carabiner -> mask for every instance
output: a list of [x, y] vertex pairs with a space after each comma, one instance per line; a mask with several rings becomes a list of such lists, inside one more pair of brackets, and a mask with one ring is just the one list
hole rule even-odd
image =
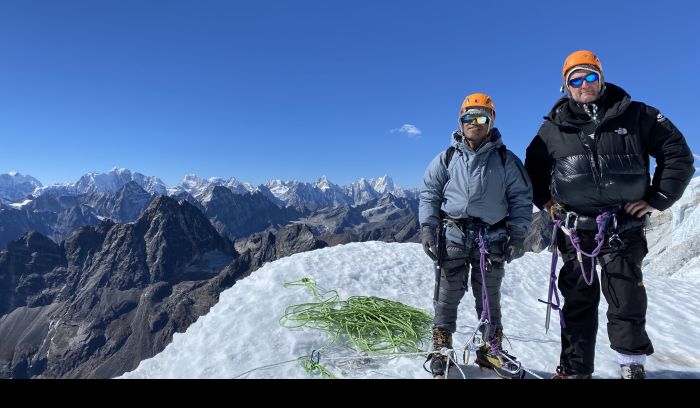
[[623, 243], [618, 234], [617, 233], [613, 233], [608, 240], [608, 244], [612, 250], [617, 251], [622, 248], [623, 244]]
[[578, 221], [578, 214], [572, 211], [568, 212], [567, 212], [564, 223], [564, 225], [566, 229], [570, 229], [570, 225], [569, 221], [572, 217], [574, 220], [574, 224], [573, 229], [575, 230], [577, 229]]

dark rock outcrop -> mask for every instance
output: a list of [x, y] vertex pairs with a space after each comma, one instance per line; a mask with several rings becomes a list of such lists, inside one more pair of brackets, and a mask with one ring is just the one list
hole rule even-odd
[[162, 196], [154, 200], [135, 223], [124, 225], [105, 220], [95, 228], [87, 226], [75, 231], [59, 246], [37, 232], [28, 233], [0, 253], [0, 332], [4, 336], [0, 346], [0, 377], [113, 377], [136, 367], [140, 361], [161, 351], [176, 332], [181, 332], [218, 301], [218, 294], [251, 268], [250, 256], [239, 257], [231, 242], [217, 233], [203, 214], [190, 204]]
[[54, 275], [54, 268], [65, 264], [65, 258], [59, 246], [50, 239], [35, 231], [31, 231], [22, 236], [19, 240], [9, 243], [7, 251], [0, 252], [0, 316], [21, 306], [35, 307], [52, 303], [54, 297], [61, 284], [61, 279]]
[[130, 181], [114, 193], [109, 192], [93, 193], [77, 196], [58, 196], [48, 193], [35, 197], [28, 203], [18, 208], [7, 206], [0, 209], [0, 249], [4, 248], [7, 243], [18, 238], [22, 234], [30, 230], [35, 230], [57, 242], [61, 242], [74, 230], [82, 226], [95, 226], [104, 218], [109, 218], [117, 222], [126, 223], [135, 221], [152, 200], [153, 196], [142, 188], [134, 181]]
[[326, 208], [315, 212], [309, 216], [300, 220], [300, 222], [309, 225], [314, 233], [322, 240], [331, 245], [377, 240], [387, 242], [420, 242], [418, 219], [418, 199], [398, 198], [388, 192], [380, 197], [362, 205], [353, 207], [345, 205], [333, 208]]
[[109, 218], [118, 223], [127, 223], [132, 222], [137, 219], [142, 212], [146, 209], [154, 197], [140, 186], [134, 181], [129, 181], [115, 193], [91, 193], [81, 197], [81, 203], [94, 209], [96, 214]]
[[292, 208], [280, 208], [259, 192], [251, 194], [234, 194], [230, 189], [220, 186], [214, 186], [202, 201], [205, 212], [216, 229], [222, 234], [232, 239], [248, 236], [253, 233], [262, 231], [269, 227], [279, 227], [299, 218], [301, 214]]
[[271, 228], [263, 232], [254, 234], [247, 238], [236, 241], [235, 246], [238, 251], [249, 255], [251, 267], [255, 270], [265, 263], [287, 256], [297, 253], [304, 252], [329, 246], [327, 243], [316, 238], [308, 226], [301, 224], [292, 224], [279, 229]]

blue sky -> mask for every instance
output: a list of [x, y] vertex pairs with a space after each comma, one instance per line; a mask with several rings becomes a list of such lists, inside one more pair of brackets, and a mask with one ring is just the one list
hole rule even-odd
[[[388, 174], [402, 187], [418, 187], [429, 161], [448, 144], [462, 98], [471, 92], [487, 92], [495, 99], [498, 126], [508, 147], [522, 158], [545, 113], [559, 96], [561, 66], [566, 55], [577, 49], [591, 49], [600, 56], [607, 80], [625, 88], [635, 99], [657, 107], [682, 130], [695, 153], [700, 153], [697, 117], [700, 63], [698, 6], [689, 1], [629, 1], [569, 4], [552, 1], [525, 2], [409, 1], [146, 1], [116, 0], [0, 1], [0, 174], [15, 170], [46, 182], [75, 181], [86, 171], [109, 171], [114, 165], [160, 177], [171, 186], [187, 173], [235, 178], [256, 184], [275, 178], [312, 181], [324, 174], [337, 185]], [[414, 125], [421, 133], [396, 131], [406, 124]]]

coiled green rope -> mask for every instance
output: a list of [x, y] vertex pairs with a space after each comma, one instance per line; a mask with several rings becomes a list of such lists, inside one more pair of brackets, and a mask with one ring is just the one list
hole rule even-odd
[[[314, 281], [309, 278], [304, 278], [297, 281], [284, 283], [285, 287], [301, 285], [308, 287], [319, 302], [299, 304], [287, 307], [279, 322], [281, 326], [289, 328], [312, 328], [327, 332], [331, 338], [330, 342], [350, 348], [355, 347], [361, 351], [377, 355], [386, 355], [410, 352], [421, 352], [425, 341], [429, 339], [432, 325], [432, 316], [425, 311], [393, 301], [373, 296], [354, 296], [342, 301], [336, 291], [320, 292]], [[313, 368], [319, 368], [320, 364], [315, 363]]]

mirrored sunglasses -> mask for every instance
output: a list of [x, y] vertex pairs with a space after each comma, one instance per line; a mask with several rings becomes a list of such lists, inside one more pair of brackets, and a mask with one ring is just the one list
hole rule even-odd
[[577, 88], [582, 86], [584, 80], [589, 84], [594, 82], [598, 80], [599, 78], [599, 74], [592, 72], [585, 76], [579, 77], [574, 79], [570, 79], [568, 83], [572, 87]]
[[462, 123], [466, 124], [473, 123], [480, 125], [488, 124], [490, 120], [491, 119], [487, 116], [479, 115], [471, 115], [468, 114], [464, 115], [460, 118]]

